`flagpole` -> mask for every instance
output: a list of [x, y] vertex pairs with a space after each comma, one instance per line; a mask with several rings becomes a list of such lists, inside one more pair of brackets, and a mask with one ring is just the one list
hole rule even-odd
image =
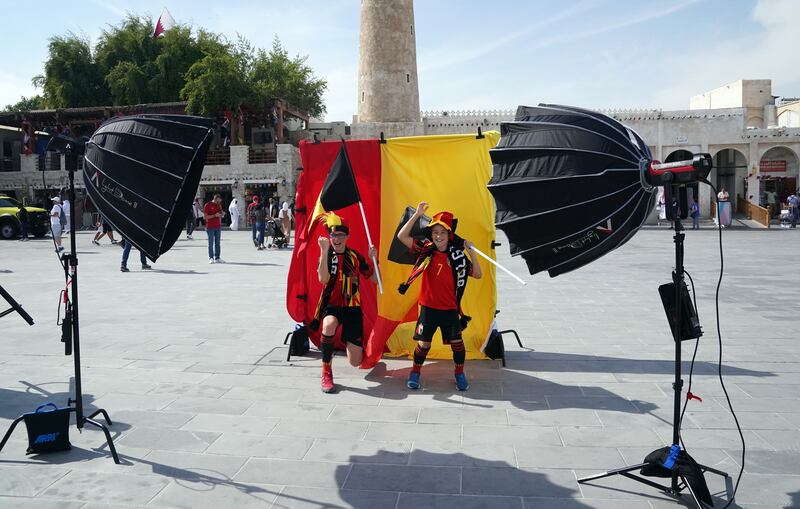
[[523, 285], [527, 285], [527, 283], [491, 258], [479, 250], [473, 245], [471, 249], [479, 255], [491, 263], [511, 276]]
[[[363, 205], [361, 201], [358, 202], [367, 237], [368, 243], [370, 248], [374, 247], [373, 246], [369, 228], [367, 222], [365, 213]], [[373, 254], [372, 258], [374, 266], [378, 284], [379, 292], [383, 295], [383, 290], [382, 281], [377, 260], [377, 259]]]

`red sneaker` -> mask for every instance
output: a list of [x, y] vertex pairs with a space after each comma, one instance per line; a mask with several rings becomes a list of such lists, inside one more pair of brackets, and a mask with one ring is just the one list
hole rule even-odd
[[335, 389], [332, 372], [332, 368], [330, 364], [323, 364], [322, 371], [321, 384], [321, 388], [322, 392], [327, 393], [333, 393]]

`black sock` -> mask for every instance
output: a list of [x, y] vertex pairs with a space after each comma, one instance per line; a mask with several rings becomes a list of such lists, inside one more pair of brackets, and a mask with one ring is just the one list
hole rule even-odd
[[466, 354], [464, 342], [459, 340], [460, 341], [452, 341], [450, 344], [453, 354], [453, 358], [455, 365], [455, 369], [456, 373], [462, 373], [464, 365]]
[[322, 333], [320, 347], [322, 354], [322, 359], [323, 363], [328, 364], [332, 362], [333, 353], [334, 349], [334, 336], [327, 336]]
[[415, 349], [413, 356], [413, 364], [412, 371], [419, 373], [428, 353], [430, 348], [423, 348], [418, 344]]

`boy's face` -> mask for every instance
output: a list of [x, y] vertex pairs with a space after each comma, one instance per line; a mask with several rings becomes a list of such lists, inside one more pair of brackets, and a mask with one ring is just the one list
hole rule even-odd
[[449, 231], [441, 225], [437, 224], [431, 230], [431, 234], [432, 240], [436, 248], [441, 251], [444, 251], [447, 247], [449, 240]]
[[341, 232], [331, 232], [329, 235], [330, 241], [336, 253], [342, 253], [345, 249], [348, 237], [347, 233]]

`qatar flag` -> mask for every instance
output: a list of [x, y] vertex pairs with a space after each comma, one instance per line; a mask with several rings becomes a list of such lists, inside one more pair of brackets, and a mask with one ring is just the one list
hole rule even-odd
[[154, 29], [153, 38], [157, 38], [167, 30], [175, 26], [176, 22], [175, 21], [166, 7], [162, 11], [162, 12], [157, 21]]

